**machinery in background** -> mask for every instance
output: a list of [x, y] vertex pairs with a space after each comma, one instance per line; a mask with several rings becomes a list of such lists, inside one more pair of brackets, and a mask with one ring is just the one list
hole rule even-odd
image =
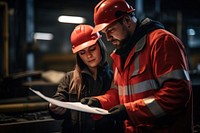
[[8, 76], [4, 78], [0, 81], [0, 132], [3, 133], [10, 133], [15, 132], [19, 133], [23, 132], [32, 133], [59, 132], [61, 128], [61, 125], [62, 121], [60, 120], [55, 120], [49, 115], [48, 110], [48, 103], [36, 95], [28, 89], [30, 87], [35, 88], [33, 89], [38, 90], [46, 95], [50, 97], [55, 93], [57, 87], [57, 83], [53, 83], [48, 81], [43, 78], [42, 77], [42, 72], [40, 71], [34, 71], [32, 72], [25, 72], [12, 75]]

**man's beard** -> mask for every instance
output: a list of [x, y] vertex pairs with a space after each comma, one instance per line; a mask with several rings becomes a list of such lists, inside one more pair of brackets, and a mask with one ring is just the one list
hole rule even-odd
[[129, 46], [129, 41], [131, 37], [131, 35], [129, 34], [127, 34], [126, 38], [120, 41], [121, 40], [117, 40], [119, 41], [119, 45], [116, 46], [116, 49], [122, 49], [126, 47], [128, 44]]
[[116, 50], [117, 49], [120, 49], [122, 46], [121, 41], [119, 45], [115, 45]]

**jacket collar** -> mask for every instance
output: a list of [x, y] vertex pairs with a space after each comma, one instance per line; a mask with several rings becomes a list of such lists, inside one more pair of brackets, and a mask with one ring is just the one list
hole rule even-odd
[[[130, 47], [130, 45], [133, 46], [125, 50], [127, 51], [121, 52], [117, 52], [120, 50], [116, 50], [111, 54], [111, 58], [112, 56], [113, 60], [115, 60], [114, 62], [120, 71], [121, 69], [121, 65], [124, 68], [128, 65], [130, 61], [134, 54], [140, 52], [145, 46], [146, 42], [146, 38], [147, 34], [157, 29], [164, 29], [164, 26], [160, 23], [156, 21], [154, 21], [148, 18], [146, 18], [140, 22], [137, 23], [137, 27], [131, 39], [128, 44]], [[123, 63], [122, 65], [120, 60], [116, 60], [116, 58], [119, 58], [123, 56], [124, 55], [125, 55], [125, 59], [124, 64]]]

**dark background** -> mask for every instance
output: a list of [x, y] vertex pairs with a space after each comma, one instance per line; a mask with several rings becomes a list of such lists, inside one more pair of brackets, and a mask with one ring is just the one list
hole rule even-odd
[[[74, 56], [71, 51], [70, 36], [71, 32], [77, 24], [66, 24], [58, 22], [57, 19], [60, 15], [74, 15], [81, 16], [86, 18], [86, 23], [93, 25], [93, 9], [100, 0], [30, 0], [6, 0], [9, 10], [9, 74], [27, 70], [47, 70], [51, 69], [63, 71], [68, 71], [74, 66]], [[187, 49], [191, 68], [191, 70], [196, 69], [200, 60], [198, 56], [200, 45], [199, 25], [200, 19], [199, 9], [200, 1], [198, 0], [140, 0], [136, 1], [132, 0], [127, 0], [136, 10], [136, 15], [141, 19], [147, 17], [161, 21], [165, 25], [166, 29], [178, 36], [184, 43]], [[34, 40], [32, 35], [36, 32], [44, 32], [51, 33], [55, 36], [52, 41]], [[191, 28], [196, 31], [197, 35], [189, 39], [188, 31]], [[31, 67], [26, 58], [29, 53], [33, 54], [33, 61]], [[113, 49], [112, 45], [107, 44], [109, 54]], [[1, 67], [0, 75], [3, 76], [5, 75]], [[196, 47], [190, 47], [191, 43], [196, 43]], [[143, 9], [139, 9], [137, 2]], [[2, 56], [1, 54], [1, 62], [3, 62]], [[1, 37], [0, 42], [3, 42]]]

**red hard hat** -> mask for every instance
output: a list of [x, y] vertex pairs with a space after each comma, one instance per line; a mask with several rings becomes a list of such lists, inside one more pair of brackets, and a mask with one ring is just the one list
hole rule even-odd
[[93, 34], [92, 35], [93, 27], [89, 25], [79, 25], [77, 26], [76, 26], [71, 35], [71, 39], [72, 49], [73, 53], [75, 53], [85, 48], [95, 44], [97, 41], [101, 36], [98, 32]]
[[[123, 16], [127, 13], [133, 12], [136, 9], [134, 9], [124, 0], [102, 0], [95, 6], [94, 11], [94, 20], [95, 26], [93, 32], [94, 33], [95, 33], [102, 30], [107, 26], [113, 22], [117, 20]], [[124, 14], [120, 16], [116, 16], [117, 11], [124, 13]]]

